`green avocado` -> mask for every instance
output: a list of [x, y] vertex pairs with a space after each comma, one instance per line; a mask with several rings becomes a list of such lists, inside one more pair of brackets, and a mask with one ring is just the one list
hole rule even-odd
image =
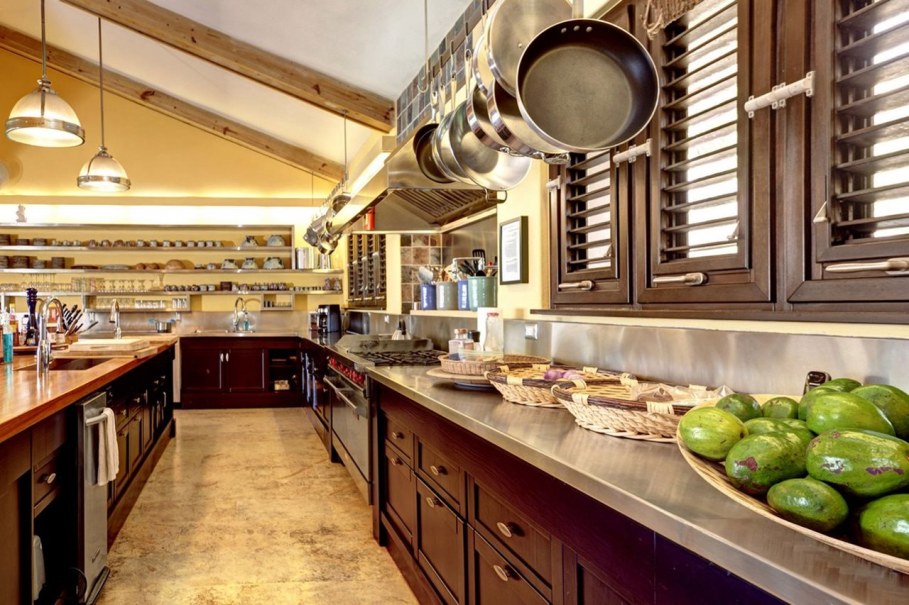
[[761, 408], [763, 416], [771, 418], [798, 418], [798, 412], [799, 406], [798, 402], [791, 398], [787, 397], [775, 397], [765, 402]]
[[851, 393], [869, 401], [879, 408], [893, 425], [896, 435], [903, 439], [909, 439], [909, 394], [894, 386], [883, 384], [869, 384], [856, 389]]
[[807, 424], [796, 419], [766, 418], [755, 418], [744, 423], [749, 435], [770, 433], [775, 432], [790, 432], [796, 434], [803, 442], [805, 446], [814, 438], [815, 434], [807, 428]]
[[798, 419], [806, 420], [808, 411], [816, 398], [824, 394], [835, 392], [839, 392], [834, 389], [823, 387], [818, 387], [809, 391], [802, 396], [799, 402]]
[[755, 398], [750, 395], [742, 393], [733, 393], [720, 399], [715, 405], [716, 408], [730, 412], [744, 422], [748, 420], [762, 416], [761, 407]]
[[859, 541], [871, 549], [904, 558], [909, 559], [909, 494], [892, 494], [873, 501], [868, 504], [859, 512], [858, 523]]
[[782, 518], [802, 526], [824, 533], [830, 532], [842, 523], [848, 516], [849, 509], [846, 501], [840, 493], [826, 483], [808, 477], [789, 479], [773, 485], [767, 493], [767, 502]]
[[823, 383], [817, 388], [826, 388], [842, 392], [849, 392], [861, 386], [860, 382], [850, 378], [836, 378]]
[[730, 448], [747, 434], [747, 430], [741, 420], [729, 412], [713, 407], [703, 407], [694, 409], [686, 413], [679, 422], [679, 433], [683, 444], [694, 453], [711, 460], [723, 460]]
[[869, 401], [851, 393], [833, 392], [818, 396], [810, 407], [806, 421], [809, 429], [818, 434], [837, 429], [865, 429], [891, 435], [895, 435], [894, 427], [881, 410]]
[[806, 471], [805, 462], [805, 445], [796, 433], [783, 431], [747, 436], [732, 447], [725, 460], [725, 472], [735, 487], [746, 493], [757, 496], [765, 494], [771, 486], [786, 479], [804, 476]]
[[848, 494], [863, 497], [877, 497], [909, 486], [909, 443], [893, 436], [864, 430], [836, 430], [821, 434], [808, 444], [806, 462], [808, 474], [813, 478], [834, 485]]

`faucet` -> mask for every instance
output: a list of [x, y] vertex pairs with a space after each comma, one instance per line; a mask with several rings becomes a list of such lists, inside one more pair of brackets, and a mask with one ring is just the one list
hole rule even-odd
[[38, 322], [38, 338], [36, 354], [36, 368], [43, 370], [48, 369], [52, 360], [52, 343], [49, 338], [47, 326], [49, 321], [49, 310], [52, 305], [56, 304], [60, 318], [63, 313], [63, 307], [61, 301], [55, 297], [43, 303], [40, 308]]
[[109, 323], [115, 323], [115, 333], [114, 338], [119, 340], [122, 336], [122, 332], [120, 322], [120, 309], [119, 304], [117, 299], [113, 299], [110, 310]]
[[[233, 319], [233, 329], [237, 332], [248, 330], [248, 319], [247, 302], [241, 297], [237, 297], [234, 304]], [[245, 325], [245, 328], [241, 329], [241, 323]]]

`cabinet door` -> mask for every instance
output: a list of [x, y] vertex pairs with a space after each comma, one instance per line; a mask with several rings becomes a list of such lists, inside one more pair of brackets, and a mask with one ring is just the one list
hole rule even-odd
[[225, 352], [225, 373], [223, 384], [229, 392], [265, 392], [265, 364], [266, 350], [262, 348], [246, 348], [232, 347]]
[[141, 413], [137, 413], [132, 419], [128, 426], [127, 451], [127, 455], [129, 463], [129, 470], [130, 476], [138, 467], [143, 453], [142, 446], [142, 417]]
[[402, 456], [386, 443], [384, 459], [386, 482], [386, 491], [384, 505], [387, 513], [407, 543], [411, 545], [416, 516], [416, 506], [415, 475]]
[[192, 346], [183, 348], [181, 359], [181, 372], [182, 382], [181, 389], [188, 392], [209, 392], [222, 390], [222, 362], [225, 352], [219, 347]]
[[417, 479], [417, 494], [416, 549], [420, 566], [445, 602], [451, 604], [464, 603], [466, 577], [465, 570], [465, 552], [466, 546], [464, 522], [421, 480]]
[[30, 495], [28, 474], [30, 465], [29, 432], [27, 431], [0, 444], [0, 603], [18, 604], [31, 602], [30, 563], [31, 506], [29, 502]]
[[128, 445], [130, 423], [117, 430], [117, 443], [119, 462], [119, 470], [115, 482], [115, 491], [114, 500], [116, 500], [123, 491], [131, 473]]
[[478, 534], [471, 530], [471, 578], [470, 587], [472, 602], [476, 605], [546, 605], [549, 601], [537, 592], [526, 579], [522, 577], [513, 565]]
[[775, 3], [765, 0], [734, 2], [726, 0], [705, 0], [661, 31], [649, 45], [663, 82], [659, 107], [649, 129], [652, 153], [648, 161], [636, 162], [636, 177], [646, 174], [649, 186], [637, 198], [636, 236], [647, 253], [637, 255], [637, 277], [638, 301], [645, 304], [696, 303], [750, 303], [753, 308], [769, 308], [773, 298], [770, 260], [772, 247], [772, 111], [757, 111], [750, 120], [742, 107], [750, 95], [764, 94], [775, 84], [772, 61], [755, 59], [771, 56]]
[[623, 583], [605, 572], [567, 548], [565, 548], [563, 554], [565, 597], [564, 601], [566, 605], [622, 605], [651, 603], [652, 599], [651, 587], [647, 585], [646, 589], [629, 585], [623, 587], [622, 593], [618, 592], [616, 587]]

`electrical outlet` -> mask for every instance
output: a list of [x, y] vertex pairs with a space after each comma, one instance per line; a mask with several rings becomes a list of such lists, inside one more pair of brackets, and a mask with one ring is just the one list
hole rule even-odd
[[525, 324], [525, 340], [539, 340], [539, 324], [533, 323], [535, 324]]

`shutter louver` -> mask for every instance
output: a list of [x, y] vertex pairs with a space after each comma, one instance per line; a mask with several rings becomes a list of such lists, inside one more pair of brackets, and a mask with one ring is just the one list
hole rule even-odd
[[902, 0], [849, 0], [841, 3], [843, 13], [837, 22], [835, 101], [835, 142], [830, 220], [832, 245], [853, 244], [909, 237], [909, 5]]
[[569, 273], [585, 270], [611, 268], [613, 264], [613, 214], [611, 188], [611, 164], [609, 152], [573, 157], [567, 169], [568, 180], [566, 204], [567, 268]]
[[666, 30], [667, 40], [663, 47], [666, 59], [663, 63], [666, 123], [663, 127], [667, 162], [665, 166], [661, 223], [660, 261], [664, 263], [690, 258], [737, 254], [740, 246], [738, 225], [740, 208], [738, 199], [737, 68], [737, 2], [733, 0], [705, 0]]

